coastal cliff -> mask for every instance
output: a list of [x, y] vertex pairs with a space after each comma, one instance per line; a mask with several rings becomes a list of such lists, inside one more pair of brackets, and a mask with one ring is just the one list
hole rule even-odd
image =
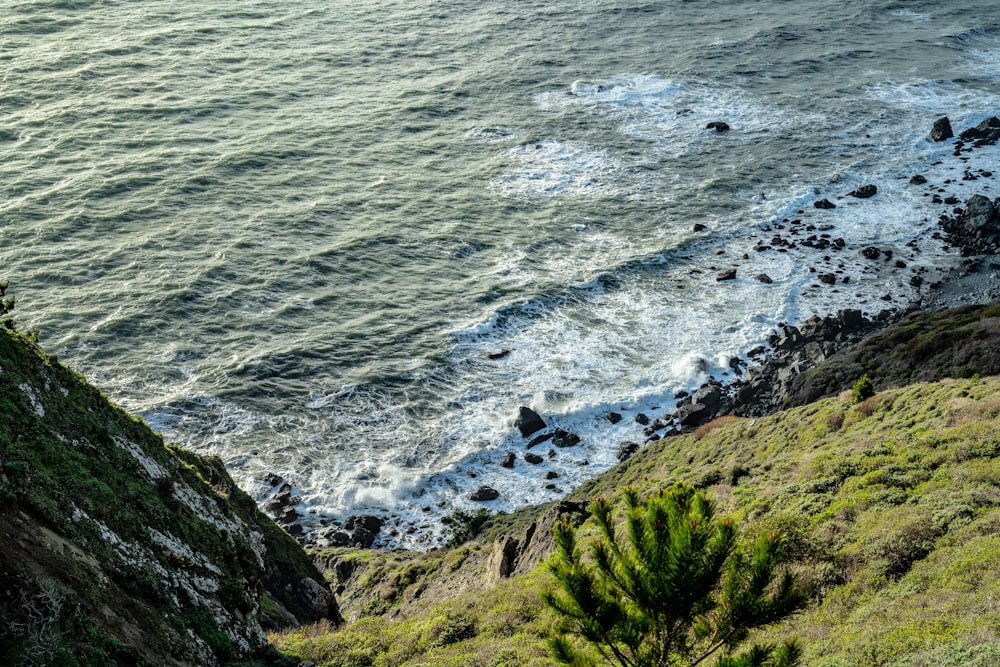
[[117, 408], [83, 378], [40, 349], [29, 336], [0, 327], [0, 582], [0, 663], [32, 665], [216, 665], [251, 660], [278, 661], [277, 653], [267, 647], [265, 630], [322, 620], [339, 622], [339, 612], [332, 592], [297, 542], [258, 510], [254, 501], [237, 487], [218, 458], [202, 457], [167, 444], [142, 421]]
[[[805, 610], [773, 631], [773, 640], [797, 632], [805, 648], [801, 664], [827, 667], [944, 665], [987, 667], [1000, 661], [1000, 561], [995, 557], [1000, 511], [1000, 381], [995, 375], [995, 338], [1000, 332], [995, 304], [911, 314], [810, 369], [783, 397], [793, 407], [756, 417], [722, 416], [689, 431], [650, 442], [622, 463], [571, 492], [563, 501], [493, 516], [471, 540], [429, 553], [390, 552], [341, 548], [316, 552], [316, 561], [335, 584], [348, 624], [338, 629], [320, 626], [278, 633], [271, 638], [283, 652], [329, 667], [353, 665], [554, 665], [544, 646], [558, 619], [540, 600], [553, 579], [541, 564], [552, 549], [551, 526], [556, 517], [579, 523], [584, 541], [597, 534], [587, 517], [588, 502], [602, 496], [616, 503], [625, 486], [645, 494], [680, 480], [708, 490], [722, 510], [739, 522], [745, 539], [776, 529], [785, 535], [793, 569], [812, 592]], [[852, 384], [867, 373], [873, 395], [853, 395]]]
[[[237, 488], [219, 460], [167, 445], [140, 420], [113, 406], [99, 391], [38, 347], [29, 336], [0, 328], [0, 614], [3, 630], [0, 646], [4, 664], [294, 665], [301, 660], [320, 665], [552, 665], [543, 644], [557, 620], [541, 603], [541, 593], [553, 583], [543, 564], [552, 549], [551, 530], [556, 520], [570, 520], [591, 536], [587, 506], [596, 497], [616, 498], [627, 485], [643, 493], [680, 480], [708, 490], [724, 510], [745, 526], [744, 536], [778, 529], [787, 536], [793, 568], [813, 592], [809, 607], [774, 633], [799, 632], [808, 665], [990, 665], [1000, 658], [996, 526], [1000, 524], [1000, 382], [995, 378], [1000, 319], [996, 305], [912, 313], [787, 380], [769, 416], [725, 416], [647, 443], [622, 463], [570, 493], [563, 501], [490, 517], [453, 516], [451, 546], [424, 553], [342, 547], [307, 553]], [[860, 399], [849, 388], [865, 374], [875, 395]], [[794, 346], [782, 345], [770, 364], [794, 360]], [[785, 333], [808, 347], [813, 333]]]

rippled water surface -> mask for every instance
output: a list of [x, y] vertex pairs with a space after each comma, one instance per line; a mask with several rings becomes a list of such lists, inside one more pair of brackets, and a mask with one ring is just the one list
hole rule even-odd
[[[609, 410], [663, 412], [676, 392], [704, 381], [698, 359], [717, 377], [780, 323], [856, 305], [871, 313], [921, 297], [905, 271], [873, 270], [856, 259], [866, 243], [895, 247], [912, 267], [946, 267], [956, 259], [937, 242], [905, 255], [908, 241], [927, 239], [941, 210], [907, 180], [917, 172], [961, 195], [989, 185], [961, 182], [963, 170], [997, 164], [989, 148], [964, 164], [927, 136], [932, 120], [947, 113], [958, 130], [997, 113], [1000, 102], [1000, 22], [992, 2], [737, 2], [467, 1], [277, 2], [237, 1], [0, 2], [0, 263], [20, 298], [21, 324], [41, 329], [43, 343], [172, 440], [222, 456], [244, 488], [263, 498], [267, 471], [292, 481], [307, 510], [335, 518], [362, 511], [396, 517], [383, 543], [431, 544], [443, 513], [472, 506], [466, 495], [484, 482], [502, 491], [493, 510], [549, 499], [613, 463], [618, 441], [637, 437], [631, 418], [614, 427], [601, 416]], [[538, 466], [498, 467], [502, 454], [525, 449], [511, 426], [518, 405], [531, 405], [584, 441]], [[754, 252], [789, 217], [846, 239], [845, 256], [827, 259], [806, 249]], [[834, 270], [842, 263], [851, 287], [819, 285], [811, 268]], [[878, 183], [879, 195], [867, 201], [843, 196], [862, 183]], [[810, 205], [823, 196], [839, 203], [835, 211], [817, 212]], [[716, 283], [717, 271], [737, 266], [737, 281]], [[730, 124], [727, 133], [704, 130], [712, 120]], [[751, 278], [764, 271], [775, 281], [767, 286]]]

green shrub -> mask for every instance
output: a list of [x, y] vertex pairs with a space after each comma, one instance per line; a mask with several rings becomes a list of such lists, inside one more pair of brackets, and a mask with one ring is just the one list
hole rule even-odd
[[875, 395], [874, 385], [866, 373], [855, 382], [852, 388], [851, 401], [852, 405], [856, 405]]
[[635, 491], [625, 490], [627, 537], [615, 528], [608, 502], [600, 498], [590, 506], [603, 538], [591, 545], [591, 562], [585, 562], [576, 543], [576, 529], [566, 522], [555, 525], [557, 553], [549, 566], [562, 591], [547, 593], [543, 599], [563, 617], [550, 644], [551, 655], [563, 665], [588, 665], [591, 659], [566, 638], [574, 634], [590, 644], [605, 660], [626, 667], [670, 665], [696, 665], [721, 650], [717, 665], [765, 665], [790, 667], [798, 662], [800, 648], [794, 639], [778, 647], [755, 644], [739, 655], [732, 655], [755, 628], [774, 623], [790, 615], [805, 602], [805, 596], [789, 571], [776, 577], [781, 560], [782, 537], [774, 531], [762, 536], [748, 549], [737, 547], [735, 524], [729, 519], [714, 519], [714, 505], [703, 492], [683, 484], [655, 493], [642, 505]]

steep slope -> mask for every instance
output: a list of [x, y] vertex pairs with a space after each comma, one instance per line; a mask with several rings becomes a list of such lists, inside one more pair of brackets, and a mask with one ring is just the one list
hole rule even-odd
[[167, 445], [141, 421], [116, 408], [80, 375], [65, 368], [25, 336], [0, 327], [0, 582], [0, 664], [90, 664], [213, 665], [265, 655], [265, 629], [339, 617], [334, 595], [296, 542], [258, 511], [253, 500], [237, 488], [218, 459], [204, 458]]
[[[813, 589], [813, 601], [806, 610], [772, 632], [775, 639], [797, 632], [806, 648], [803, 664], [830, 667], [893, 665], [995, 665], [1000, 661], [1000, 502], [1000, 378], [972, 378], [914, 385], [881, 393], [855, 406], [848, 393], [759, 419], [722, 418], [690, 434], [653, 442], [626, 462], [575, 491], [568, 500], [583, 501], [603, 496], [619, 501], [621, 487], [632, 486], [644, 494], [681, 479], [709, 489], [723, 510], [739, 521], [745, 537], [776, 529], [787, 534], [792, 566]], [[345, 582], [345, 597], [380, 600], [360, 620], [340, 630], [304, 629], [274, 636], [276, 646], [321, 665], [549, 665], [543, 642], [555, 619], [540, 603], [540, 592], [552, 582], [544, 569], [506, 579], [498, 569], [508, 539], [524, 540], [532, 524], [541, 525], [541, 510], [496, 519], [491, 539], [433, 555], [393, 552], [390, 557], [340, 551], [323, 555], [339, 563], [352, 558], [358, 567]], [[430, 596], [458, 579], [468, 582], [465, 592]], [[454, 564], [451, 574], [443, 567], [414, 567], [428, 562]], [[589, 523], [583, 523], [583, 535], [594, 534]]]

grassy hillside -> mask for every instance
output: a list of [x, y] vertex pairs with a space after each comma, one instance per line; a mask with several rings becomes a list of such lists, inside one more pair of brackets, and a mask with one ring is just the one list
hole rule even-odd
[[[787, 533], [792, 566], [814, 591], [811, 606], [772, 632], [775, 639], [794, 632], [803, 639], [806, 665], [841, 666], [1000, 665], [1000, 379], [971, 377], [885, 391], [855, 406], [847, 393], [761, 419], [722, 418], [691, 434], [653, 442], [630, 460], [578, 489], [570, 498], [591, 499], [601, 495], [618, 500], [620, 487], [632, 486], [646, 492], [682, 479], [710, 489], [721, 509], [740, 521], [746, 538], [775, 527]], [[388, 585], [395, 593], [370, 610], [373, 614], [336, 631], [317, 626], [271, 637], [281, 649], [323, 665], [550, 665], [542, 644], [554, 620], [538, 598], [550, 581], [544, 569], [492, 585], [489, 558], [468, 556], [497, 549], [489, 542], [463, 546], [466, 555], [455, 568], [465, 579], [483, 582], [446, 597], [413, 593], [432, 590], [436, 581], [452, 576], [438, 567], [424, 568], [415, 577], [398, 577], [416, 562], [448, 562], [449, 552], [425, 555], [392, 554], [392, 566], [363, 569], [365, 576], [351, 579], [349, 594], [374, 600]], [[497, 522], [514, 533], [527, 521], [523, 514]], [[364, 552], [340, 557], [366, 559]]]
[[140, 420], [115, 407], [80, 375], [65, 368], [26, 337], [0, 327], [0, 583], [0, 665], [210, 665], [266, 656], [264, 629], [337, 616], [334, 597], [298, 543], [257, 510], [254, 500], [238, 489], [218, 459], [201, 457], [167, 445]]

